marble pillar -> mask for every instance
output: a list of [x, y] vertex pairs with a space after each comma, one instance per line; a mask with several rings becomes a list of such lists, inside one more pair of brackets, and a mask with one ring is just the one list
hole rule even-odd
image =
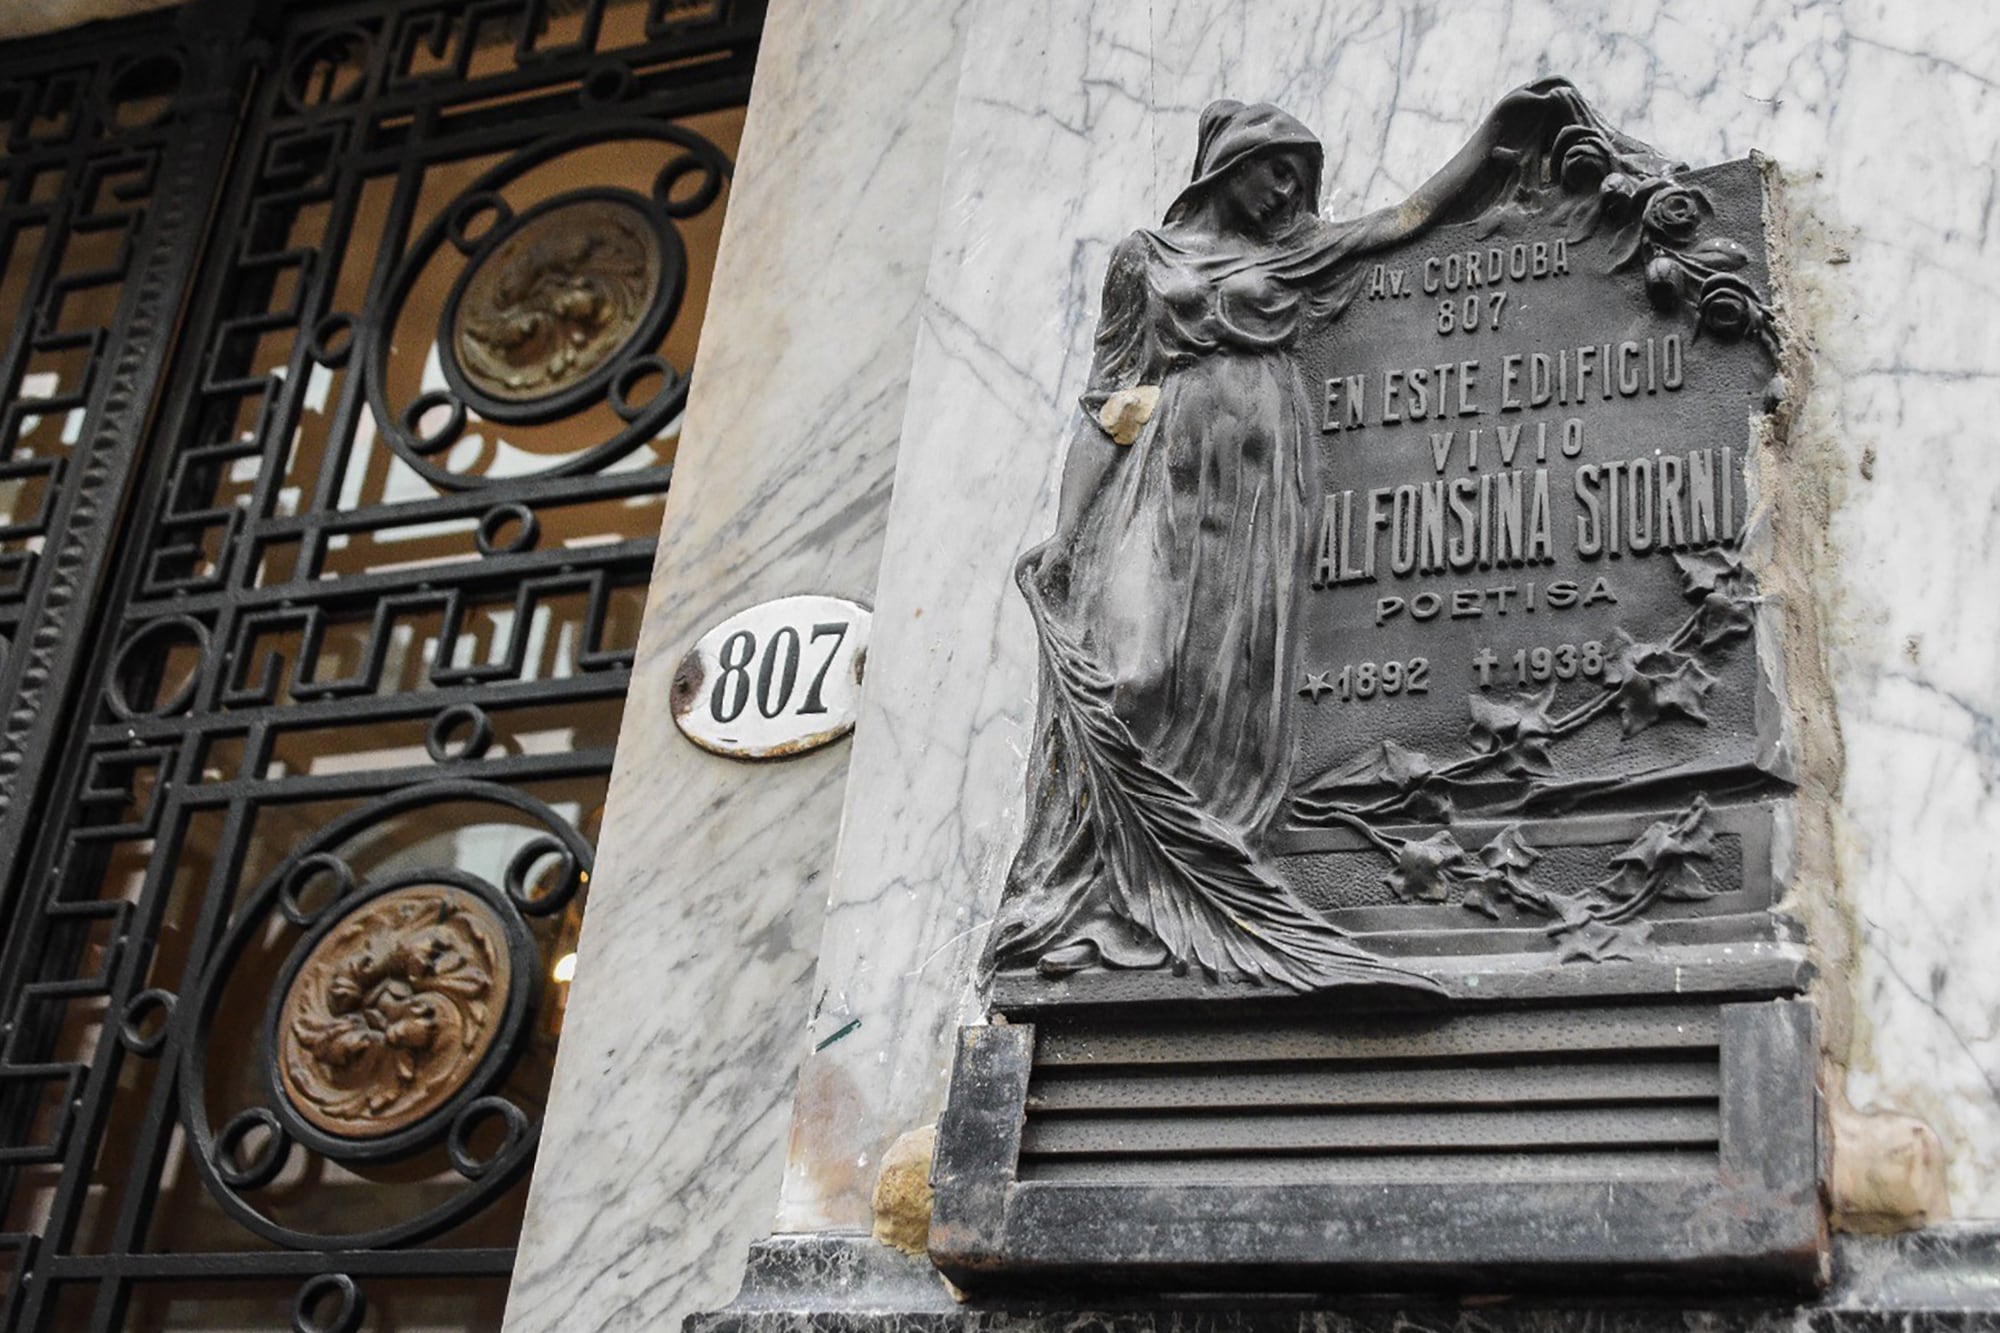
[[726, 1302], [737, 1288], [747, 1244], [770, 1229], [803, 1034], [849, 751], [845, 743], [781, 764], [748, 764], [703, 753], [678, 735], [667, 709], [675, 663], [703, 630], [738, 609], [772, 597], [812, 591], [871, 603], [959, 59], [960, 18], [954, 5], [932, 6], [921, 23], [887, 0], [774, 0], [764, 39], [628, 703], [555, 1080], [505, 1323], [508, 1333], [677, 1329], [685, 1312]]

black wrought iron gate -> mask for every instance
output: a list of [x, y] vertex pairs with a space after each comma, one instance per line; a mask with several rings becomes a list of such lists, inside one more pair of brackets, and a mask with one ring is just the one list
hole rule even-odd
[[470, 0], [274, 6], [200, 0], [181, 12], [0, 48], [0, 674], [0, 1264], [5, 1329], [497, 1327], [552, 1058], [601, 803], [763, 13], [759, 0]]

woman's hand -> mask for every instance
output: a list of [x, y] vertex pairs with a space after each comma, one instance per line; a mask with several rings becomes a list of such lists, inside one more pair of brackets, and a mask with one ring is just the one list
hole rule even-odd
[[1567, 78], [1549, 76], [1515, 89], [1503, 96], [1486, 119], [1485, 129], [1492, 142], [1490, 157], [1509, 162], [1547, 143], [1557, 129], [1585, 118], [1581, 96]]
[[1135, 441], [1157, 406], [1162, 391], [1158, 385], [1143, 385], [1117, 391], [1109, 396], [1097, 413], [1098, 423], [1116, 445], [1128, 446]]
[[1587, 119], [1590, 112], [1569, 80], [1551, 75], [1507, 93], [1488, 114], [1470, 140], [1402, 204], [1376, 211], [1349, 225], [1354, 246], [1349, 257], [1401, 244], [1428, 229], [1458, 201], [1477, 197], [1481, 186], [1491, 182], [1496, 165], [1517, 163], [1524, 155], [1544, 150], [1560, 127]]
[[1532, 124], [1554, 112], [1567, 119], [1579, 95], [1571, 81], [1559, 76], [1548, 76], [1512, 90], [1502, 97], [1491, 114], [1491, 119], [1503, 128], [1517, 128]]

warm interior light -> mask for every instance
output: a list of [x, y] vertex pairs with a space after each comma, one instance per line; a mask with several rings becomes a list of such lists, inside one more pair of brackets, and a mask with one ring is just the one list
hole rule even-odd
[[569, 983], [574, 976], [577, 956], [575, 952], [569, 952], [558, 958], [553, 966], [552, 973], [553, 980], [558, 983]]

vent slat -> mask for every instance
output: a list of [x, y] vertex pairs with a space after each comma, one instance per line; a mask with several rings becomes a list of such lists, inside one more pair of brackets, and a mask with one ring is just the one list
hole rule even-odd
[[1467, 1149], [1548, 1154], [1581, 1149], [1711, 1147], [1719, 1143], [1719, 1111], [1713, 1106], [1635, 1106], [1573, 1110], [1501, 1111], [1434, 1111], [1416, 1115], [1373, 1113], [1148, 1116], [1030, 1117], [1023, 1132], [1022, 1157], [1076, 1156], [1173, 1157], [1204, 1154], [1441, 1152]]
[[1440, 1058], [1625, 1052], [1639, 1057], [1651, 1052], [1713, 1049], [1720, 1045], [1719, 1011], [1678, 1006], [1641, 1006], [1602, 1012], [1572, 1010], [1462, 1015], [1453, 1018], [1348, 1020], [1277, 1025], [1242, 1022], [1204, 1027], [1198, 1034], [1146, 1028], [1106, 1029], [1047, 1025], [1038, 1030], [1036, 1065], [1051, 1068], [1102, 1065], [1173, 1065], [1247, 1062], [1436, 1060]]
[[1594, 1066], [1556, 1063], [1492, 1067], [1463, 1064], [1452, 1068], [1229, 1070], [1206, 1064], [1181, 1068], [1146, 1068], [1121, 1074], [1052, 1072], [1037, 1078], [1029, 1091], [1028, 1112], [1109, 1112], [1155, 1110], [1250, 1109], [1291, 1106], [1361, 1107], [1510, 1106], [1559, 1102], [1571, 1105], [1605, 1101], [1682, 1101], [1720, 1097], [1720, 1070], [1712, 1061], [1652, 1061]]
[[1592, 1152], [1571, 1150], [1556, 1154], [1460, 1153], [1378, 1155], [1153, 1157], [1064, 1157], [1027, 1159], [1020, 1164], [1019, 1180], [1076, 1184], [1203, 1185], [1388, 1184], [1447, 1181], [1549, 1183], [1582, 1180], [1694, 1180], [1714, 1175], [1717, 1159], [1713, 1149]]

